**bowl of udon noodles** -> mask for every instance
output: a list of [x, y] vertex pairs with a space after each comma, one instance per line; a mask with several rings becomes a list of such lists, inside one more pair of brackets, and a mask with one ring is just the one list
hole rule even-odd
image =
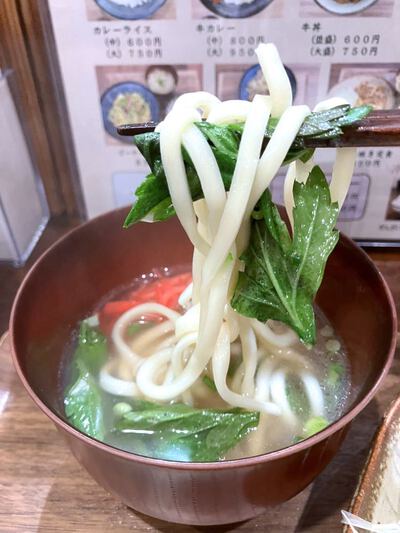
[[[389, 369], [395, 346], [397, 326], [395, 307], [387, 285], [370, 259], [357, 245], [334, 228], [348, 189], [355, 160], [355, 149], [338, 149], [330, 184], [302, 141], [305, 135], [339, 135], [341, 127], [370, 112], [368, 107], [353, 108], [335, 98], [321, 103], [312, 111], [306, 106], [292, 106], [291, 84], [274, 44], [263, 44], [256, 50], [269, 90], [269, 96], [256, 95], [252, 102], [236, 101], [221, 102], [213, 95], [203, 92], [181, 95], [156, 131], [138, 136], [134, 141], [152, 169], [136, 192], [135, 206], [109, 212], [78, 227], [50, 248], [31, 269], [20, 288], [13, 307], [10, 327], [14, 361], [20, 378], [35, 403], [56, 425], [79, 462], [99, 484], [133, 509], [170, 522], [203, 525], [230, 523], [249, 519], [301, 492], [325, 467], [338, 450], [354, 417], [369, 403]], [[287, 165], [283, 207], [276, 206], [267, 187], [281, 167]]]

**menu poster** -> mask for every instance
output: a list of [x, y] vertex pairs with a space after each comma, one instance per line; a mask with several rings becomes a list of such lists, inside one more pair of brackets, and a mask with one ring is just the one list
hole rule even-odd
[[[312, 108], [318, 101], [331, 96], [343, 96], [354, 106], [369, 102], [377, 109], [392, 109], [400, 106], [400, 41], [395, 30], [400, 25], [400, 3], [393, 0], [74, 0], [48, 0], [86, 209], [89, 217], [133, 202], [135, 190], [149, 169], [130, 139], [118, 137], [114, 126], [127, 122], [160, 121], [180, 94], [190, 91], [206, 90], [216, 94], [222, 99], [251, 99], [255, 93], [267, 90], [256, 61], [255, 49], [260, 42], [274, 42], [278, 47], [291, 81], [295, 103], [306, 103]], [[393, 148], [360, 148], [350, 192], [340, 215], [340, 227], [353, 238], [364, 241], [400, 241], [400, 150]], [[316, 158], [329, 176], [334, 158], [334, 150], [319, 150]], [[272, 184], [273, 195], [278, 200], [282, 198], [283, 175], [277, 177]]]

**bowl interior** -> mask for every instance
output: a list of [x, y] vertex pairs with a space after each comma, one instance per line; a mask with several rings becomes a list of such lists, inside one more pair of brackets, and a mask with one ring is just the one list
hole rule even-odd
[[[65, 347], [76, 324], [108, 293], [117, 287], [129, 284], [132, 279], [157, 267], [170, 267], [191, 263], [192, 248], [176, 219], [157, 224], [140, 224], [130, 229], [123, 229], [122, 224], [127, 211], [120, 209], [95, 219], [75, 230], [55, 245], [37, 262], [24, 281], [14, 304], [11, 327], [12, 339], [17, 365], [36, 396], [64, 420], [59, 383], [60, 366]], [[351, 360], [353, 391], [351, 408], [365, 398], [379, 380], [392, 352], [396, 319], [393, 303], [385, 282], [368, 257], [350, 240], [342, 236], [339, 244], [329, 260], [324, 281], [318, 294], [318, 303], [344, 342]]]

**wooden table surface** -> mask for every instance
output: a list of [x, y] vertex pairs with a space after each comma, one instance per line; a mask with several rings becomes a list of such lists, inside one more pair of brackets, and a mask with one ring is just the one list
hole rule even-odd
[[[355, 421], [340, 451], [332, 462], [313, 484], [292, 500], [269, 510], [261, 516], [248, 522], [235, 525], [206, 528], [170, 524], [144, 516], [126, 507], [108, 494], [91, 479], [72, 456], [51, 422], [33, 404], [23, 389], [12, 366], [7, 338], [3, 338], [0, 353], [0, 533], [62, 532], [119, 533], [131, 531], [189, 532], [193, 531], [216, 532], [238, 531], [287, 532], [341, 532], [340, 509], [348, 508], [369, 450], [372, 438], [384, 412], [400, 391], [400, 363], [397, 355], [390, 373], [376, 397]], [[27, 269], [35, 258], [57, 238], [76, 223], [61, 218], [51, 222], [28, 265], [20, 270], [0, 264], [0, 331], [5, 331], [13, 297]], [[400, 252], [380, 252], [371, 254], [392, 289], [396, 302], [400, 302]]]

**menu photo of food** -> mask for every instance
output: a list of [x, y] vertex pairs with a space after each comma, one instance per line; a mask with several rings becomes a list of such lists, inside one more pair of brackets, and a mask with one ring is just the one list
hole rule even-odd
[[386, 220], [400, 220], [400, 165], [397, 165], [393, 170], [394, 177], [393, 178], [392, 185], [390, 190], [388, 202], [385, 216]]
[[[247, 100], [251, 101], [255, 94], [268, 94], [268, 89], [260, 67], [259, 65], [239, 64], [220, 64], [216, 66], [216, 89], [217, 95], [221, 100], [238, 99]], [[292, 88], [294, 99], [294, 103], [299, 102], [306, 103], [311, 107], [316, 103], [318, 92], [319, 66], [315, 65], [290, 64], [285, 66]]]
[[183, 93], [202, 90], [203, 84], [203, 67], [199, 64], [192, 65], [112, 66], [97, 66], [96, 71], [104, 126], [106, 133], [106, 144], [117, 144], [122, 142], [131, 143], [131, 139], [119, 136], [116, 130], [117, 126], [130, 123], [157, 122], [163, 119], [172, 106], [178, 96]]
[[342, 16], [351, 15], [367, 17], [391, 17], [393, 12], [394, 0], [300, 0], [300, 12], [301, 16], [310, 17], [316, 17], [337, 15]]
[[92, 21], [111, 20], [119, 19], [126, 20], [135, 20], [148, 19], [163, 20], [176, 18], [176, 9], [175, 0], [86, 0], [86, 11], [88, 20]]
[[260, 18], [281, 17], [283, 14], [284, 0], [192, 0], [192, 16], [196, 19], [206, 19], [219, 17], [237, 19], [241, 19], [251, 17]]
[[331, 68], [329, 86], [328, 97], [343, 97], [353, 106], [357, 106], [365, 104], [370, 104], [377, 110], [398, 108], [400, 105], [400, 63], [376, 63], [372, 64], [333, 64]]

